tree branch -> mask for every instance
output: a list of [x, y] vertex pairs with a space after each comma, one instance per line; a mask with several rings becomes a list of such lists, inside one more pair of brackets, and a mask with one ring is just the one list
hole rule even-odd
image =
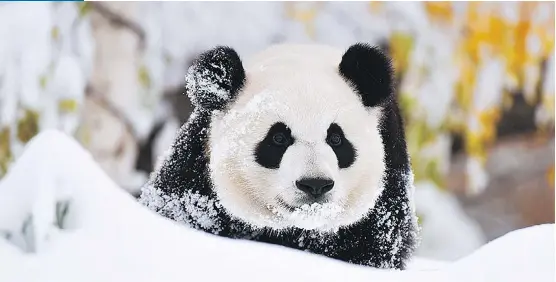
[[140, 50], [144, 50], [146, 43], [146, 34], [143, 28], [138, 24], [132, 20], [121, 15], [113, 11], [102, 3], [96, 2], [92, 2], [88, 4], [90, 4], [92, 8], [96, 11], [113, 25], [126, 28], [130, 30], [138, 36], [139, 40], [139, 46]]
[[92, 100], [96, 102], [122, 122], [124, 126], [133, 137], [135, 140], [139, 140], [138, 135], [135, 131], [135, 129], [133, 125], [127, 117], [115, 106], [106, 99], [103, 94], [96, 90], [91, 84], [86, 86], [85, 95]]

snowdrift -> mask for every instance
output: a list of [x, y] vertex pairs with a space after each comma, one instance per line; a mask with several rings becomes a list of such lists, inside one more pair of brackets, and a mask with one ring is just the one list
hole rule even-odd
[[407, 271], [387, 271], [352, 265], [323, 257], [281, 247], [254, 242], [227, 239], [203, 233], [177, 224], [153, 213], [142, 206], [112, 181], [77, 142], [62, 133], [54, 131], [45, 131], [33, 139], [27, 146], [25, 152], [0, 184], [0, 281], [220, 281], [469, 281], [554, 281], [554, 225], [542, 225], [516, 231], [492, 242], [467, 257], [452, 263], [440, 263], [415, 259]]

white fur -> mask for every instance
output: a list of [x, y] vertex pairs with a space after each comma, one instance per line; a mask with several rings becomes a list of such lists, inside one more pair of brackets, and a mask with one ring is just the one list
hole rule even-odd
[[[230, 215], [239, 218], [256, 227], [266, 227], [277, 230], [293, 226], [324, 231], [332, 231], [360, 220], [369, 212], [380, 192], [385, 168], [383, 144], [378, 129], [378, 121], [381, 113], [379, 108], [366, 109], [358, 97], [338, 73], [338, 68], [343, 52], [329, 47], [306, 45], [278, 45], [254, 57], [246, 66], [247, 82], [237, 100], [225, 112], [218, 112], [213, 115], [209, 136], [210, 140], [210, 168], [215, 190], [223, 206]], [[255, 160], [254, 152], [257, 144], [264, 138], [273, 123], [283, 121], [291, 130], [296, 142], [284, 153], [279, 169], [268, 169], [260, 166]], [[290, 205], [296, 206], [303, 193], [295, 187], [295, 180], [310, 176], [328, 177], [335, 181], [335, 187], [328, 193], [328, 203], [303, 206], [291, 212], [278, 202], [278, 198]], [[327, 130], [334, 121], [341, 126], [347, 138], [357, 150], [356, 162], [347, 169], [339, 169], [337, 159], [333, 151], [325, 142]]]

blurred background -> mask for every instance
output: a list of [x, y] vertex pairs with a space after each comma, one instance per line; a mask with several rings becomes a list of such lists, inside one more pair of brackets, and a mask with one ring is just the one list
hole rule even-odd
[[43, 129], [56, 128], [74, 136], [122, 188], [137, 196], [158, 158], [170, 145], [178, 127], [187, 120], [192, 108], [184, 92], [184, 76], [189, 65], [199, 53], [218, 44], [234, 47], [244, 59], [272, 44], [287, 42], [313, 42], [345, 48], [358, 41], [379, 45], [392, 55], [397, 72], [397, 93], [406, 121], [406, 130], [416, 184], [416, 205], [423, 236], [418, 255], [450, 261], [468, 254], [483, 244], [515, 229], [537, 224], [554, 222], [554, 78], [554, 2], [226, 2], [80, 2], [82, 3], [0, 3], [0, 180], [21, 153], [26, 142]]

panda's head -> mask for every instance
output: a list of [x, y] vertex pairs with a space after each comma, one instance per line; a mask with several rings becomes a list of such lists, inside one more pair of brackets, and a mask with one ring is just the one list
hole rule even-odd
[[244, 66], [236, 52], [228, 47], [219, 47], [204, 53], [190, 69], [187, 79], [187, 91], [190, 98], [199, 109], [212, 112], [206, 151], [213, 189], [227, 213], [255, 227], [279, 230], [291, 227], [323, 231], [331, 231], [356, 223], [369, 213], [381, 191], [385, 168], [385, 154], [380, 131], [383, 105], [390, 103], [392, 92], [392, 71], [389, 59], [375, 47], [357, 43], [344, 52], [329, 47], [308, 45], [281, 45], [273, 47], [256, 56]]

